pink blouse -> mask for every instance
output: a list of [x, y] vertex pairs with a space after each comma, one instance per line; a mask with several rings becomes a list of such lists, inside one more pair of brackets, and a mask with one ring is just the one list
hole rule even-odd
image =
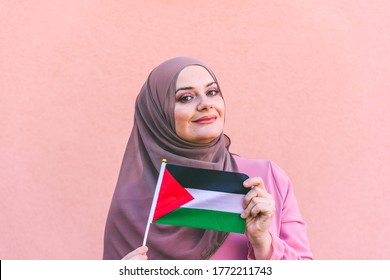
[[[245, 173], [250, 177], [262, 177], [267, 190], [273, 197], [275, 201], [276, 210], [270, 226], [270, 232], [272, 239], [272, 245], [273, 253], [271, 257], [272, 260], [289, 259], [312, 259], [313, 257], [309, 245], [306, 229], [306, 225], [301, 216], [296, 199], [293, 192], [293, 187], [287, 175], [274, 163], [270, 161], [254, 159], [242, 158], [235, 155], [235, 159], [239, 168], [239, 172]], [[210, 259], [213, 260], [219, 260], [226, 259], [230, 260], [239, 259], [255, 259], [253, 250], [247, 239], [245, 234], [230, 233], [225, 241], [217, 251]]]

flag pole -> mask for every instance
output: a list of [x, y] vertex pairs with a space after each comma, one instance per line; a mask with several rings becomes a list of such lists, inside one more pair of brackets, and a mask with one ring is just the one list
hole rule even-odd
[[158, 196], [160, 191], [162, 180], [164, 173], [167, 160], [164, 158], [163, 157], [161, 165], [158, 179], [153, 199], [152, 204], [149, 215], [145, 232], [142, 246], [145, 246], [146, 244], [147, 237], [149, 232], [150, 226], [152, 222], [155, 210], [157, 203]]

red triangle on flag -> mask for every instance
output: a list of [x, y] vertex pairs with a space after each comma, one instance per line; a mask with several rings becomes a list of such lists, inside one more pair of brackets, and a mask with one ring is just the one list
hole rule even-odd
[[192, 195], [173, 177], [167, 169], [165, 169], [156, 206], [153, 219], [153, 222], [158, 219], [167, 214], [173, 211], [188, 202], [194, 199]]

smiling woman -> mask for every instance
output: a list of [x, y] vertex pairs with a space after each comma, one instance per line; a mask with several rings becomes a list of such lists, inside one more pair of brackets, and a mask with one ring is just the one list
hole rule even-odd
[[212, 76], [204, 67], [198, 66], [188, 66], [179, 73], [176, 84], [176, 101], [174, 113], [175, 119], [175, 127], [177, 135], [181, 138], [189, 142], [195, 143], [206, 144], [220, 136], [223, 133], [225, 104], [220, 92], [218, 85]]
[[[141, 89], [136, 101], [134, 126], [126, 149], [117, 185], [113, 197], [106, 224], [104, 246], [104, 259], [312, 259], [312, 254], [309, 247], [306, 232], [306, 226], [301, 216], [293, 191], [291, 182], [283, 171], [271, 161], [241, 158], [229, 152], [230, 139], [223, 133], [225, 118], [225, 106], [224, 99], [215, 75], [204, 63], [190, 57], [177, 57], [164, 62], [154, 69]], [[245, 220], [245, 234], [239, 234], [185, 227], [155, 224], [151, 227], [147, 246], [141, 246], [162, 158], [166, 158], [170, 164], [206, 169], [247, 173], [250, 177], [243, 182], [242, 188], [250, 189], [243, 197], [241, 218]]]

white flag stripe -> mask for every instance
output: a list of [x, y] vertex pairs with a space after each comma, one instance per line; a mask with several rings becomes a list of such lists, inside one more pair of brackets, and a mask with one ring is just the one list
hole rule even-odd
[[241, 194], [227, 193], [215, 191], [209, 191], [197, 189], [187, 188], [186, 189], [194, 198], [194, 199], [180, 207], [189, 208], [209, 210], [213, 210], [227, 212], [242, 214], [243, 210], [242, 203], [244, 197], [245, 196]]

